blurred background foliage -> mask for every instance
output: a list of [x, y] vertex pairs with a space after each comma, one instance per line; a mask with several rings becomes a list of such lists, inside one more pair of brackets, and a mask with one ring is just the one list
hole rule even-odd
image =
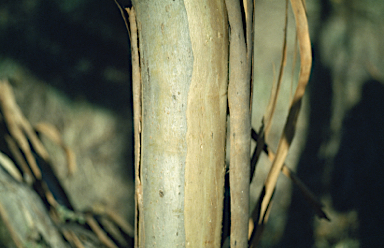
[[[286, 162], [300, 177], [324, 202], [331, 222], [317, 219], [298, 193], [283, 176], [279, 182], [270, 219], [260, 247], [376, 247], [383, 242], [384, 224], [379, 220], [384, 219], [381, 209], [384, 186], [381, 182], [383, 172], [383, 127], [384, 31], [384, 2], [377, 0], [315, 0], [306, 2], [313, 49], [313, 68], [298, 126], [298, 133]], [[66, 177], [65, 156], [47, 141], [56, 172], [75, 207], [80, 210], [99, 205], [110, 207], [133, 224], [133, 191], [132, 112], [130, 74], [130, 46], [127, 32], [118, 10], [113, 1], [3, 0], [0, 4], [0, 77], [9, 78], [15, 91], [17, 101], [30, 123], [48, 122], [56, 126], [62, 134], [65, 141], [77, 154], [78, 171], [71, 177]], [[253, 126], [258, 129], [267, 104], [270, 90], [280, 65], [284, 23], [284, 1], [256, 1], [255, 52]], [[288, 59], [281, 97], [268, 143], [275, 149], [287, 112], [287, 106], [292, 88], [291, 82], [293, 65], [297, 64], [298, 59], [294, 60], [294, 19], [290, 12], [288, 31]], [[251, 192], [255, 201], [270, 163], [264, 157], [258, 166]], [[130, 1], [119, 1], [124, 5], [130, 5]]]

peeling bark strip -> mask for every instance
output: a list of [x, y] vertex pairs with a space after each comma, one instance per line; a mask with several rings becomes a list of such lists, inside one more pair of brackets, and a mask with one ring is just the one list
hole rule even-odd
[[140, 247], [140, 244], [144, 243], [144, 235], [141, 235], [142, 230], [139, 228], [143, 228], [143, 219], [139, 217], [143, 212], [142, 194], [141, 171], [140, 160], [141, 152], [141, 148], [142, 104], [142, 97], [141, 78], [139, 60], [139, 53], [137, 41], [138, 37], [137, 33], [138, 33], [136, 22], [136, 17], [135, 12], [133, 7], [130, 9], [126, 8], [127, 13], [128, 11], [129, 18], [131, 41], [132, 70], [132, 92], [133, 96], [134, 128], [135, 170], [135, 247]]
[[249, 204], [250, 170], [250, 141], [251, 137], [250, 112], [250, 68], [249, 70], [250, 63], [247, 57], [247, 51], [243, 29], [239, 0], [226, 0], [226, 5], [228, 13], [229, 24], [231, 29], [230, 42], [230, 56], [229, 61], [230, 71], [228, 91], [228, 100], [230, 112], [230, 182], [231, 208], [231, 230], [230, 239], [231, 247], [248, 247]]
[[[143, 212], [143, 202], [141, 176], [141, 145], [142, 111], [142, 88], [138, 43], [138, 30], [136, 20], [136, 14], [134, 7], [130, 8], [124, 8], [115, 0], [115, 2], [120, 11], [130, 37], [131, 47], [132, 71], [132, 84], [133, 106], [134, 138], [134, 157], [135, 179], [135, 226], [134, 233], [135, 247], [141, 247], [145, 242], [143, 229], [144, 225], [143, 220], [140, 216]], [[128, 19], [127, 21], [126, 14], [128, 14]]]
[[[135, 247], [142, 247], [145, 243], [145, 238], [143, 229], [144, 227], [144, 219], [140, 218], [140, 214], [143, 214], [143, 194], [141, 178], [141, 154], [142, 110], [142, 87], [139, 55], [138, 42], [138, 31], [136, 19], [136, 14], [134, 7], [130, 8], [124, 8], [124, 10], [116, 0], [114, 0], [120, 11], [130, 37], [131, 47], [132, 69], [132, 84], [133, 106], [134, 138], [134, 156], [135, 178], [135, 226], [134, 233]], [[127, 21], [126, 14], [128, 14], [128, 19]]]
[[310, 71], [312, 62], [311, 49], [307, 19], [302, 0], [291, 0], [291, 4], [294, 14], [296, 23], [297, 35], [299, 41], [300, 59], [300, 69], [299, 80], [294, 97], [291, 104], [289, 112], [282, 135], [280, 139], [276, 155], [269, 173], [265, 182], [264, 191], [265, 193], [262, 199], [258, 224], [255, 237], [260, 237], [264, 225], [265, 225], [270, 209], [273, 192], [274, 192], [279, 174], [283, 167], [289, 148], [294, 136], [297, 121], [303, 95], [304, 95], [305, 89], [309, 79]]

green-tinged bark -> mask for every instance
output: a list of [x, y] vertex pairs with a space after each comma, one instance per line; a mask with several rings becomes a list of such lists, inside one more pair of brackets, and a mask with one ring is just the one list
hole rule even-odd
[[188, 29], [188, 24], [186, 12], [184, 5], [177, 1], [137, 1], [133, 3], [136, 9], [139, 32], [140, 61], [142, 80], [142, 131], [141, 179], [143, 194], [143, 211], [139, 217], [143, 220], [139, 222], [141, 233], [139, 233], [142, 247], [185, 247], [184, 215], [184, 173], [187, 150], [186, 138], [187, 126], [186, 112], [187, 108], [187, 98], [192, 76], [193, 57]]
[[223, 1], [184, 1], [134, 1], [139, 32], [140, 59], [142, 86], [142, 128], [140, 177], [142, 189], [143, 212], [139, 213], [140, 247], [220, 247], [225, 165], [225, 146], [226, 124], [228, 37], [226, 13]]

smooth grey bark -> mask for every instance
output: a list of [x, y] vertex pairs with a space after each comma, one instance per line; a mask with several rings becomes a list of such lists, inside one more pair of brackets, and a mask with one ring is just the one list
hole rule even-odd
[[142, 119], [140, 169], [138, 173], [141, 187], [136, 191], [139, 207], [136, 243], [137, 247], [220, 247], [224, 188], [228, 66], [228, 24], [224, 1], [220, 0], [184, 1], [133, 1], [137, 17], [139, 41], [142, 93]]
[[144, 232], [141, 237], [141, 244], [145, 243], [145, 247], [185, 247], [184, 216], [184, 169], [187, 151], [186, 140], [187, 125], [186, 114], [188, 93], [192, 75], [193, 58], [188, 28], [188, 22], [185, 8], [183, 2], [170, 0], [168, 1], [134, 1], [134, 6], [136, 10], [139, 33], [140, 61], [142, 80], [142, 135], [141, 180], [143, 192], [143, 212], [139, 218], [143, 218]]

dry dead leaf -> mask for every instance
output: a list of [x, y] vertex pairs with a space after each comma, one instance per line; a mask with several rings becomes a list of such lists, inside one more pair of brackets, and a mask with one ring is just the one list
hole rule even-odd
[[[29, 123], [25, 118], [16, 103], [12, 89], [9, 83], [5, 80], [0, 80], [0, 109], [3, 116], [6, 127], [9, 134], [10, 139], [14, 140], [14, 141], [25, 157], [28, 165], [31, 169], [34, 175], [37, 179], [41, 179], [41, 173], [33, 154], [31, 148], [42, 158], [46, 161], [48, 160], [48, 154], [47, 152]], [[14, 149], [13, 152], [17, 152]], [[15, 156], [19, 156], [16, 153]]]
[[20, 182], [24, 181], [23, 180], [23, 178], [17, 167], [15, 165], [10, 158], [1, 152], [0, 153], [0, 163], [3, 168], [16, 180]]
[[39, 124], [35, 125], [35, 130], [39, 133], [43, 134], [55, 143], [62, 148], [65, 153], [67, 162], [68, 172], [68, 176], [73, 175], [76, 171], [77, 167], [76, 162], [76, 158], [75, 154], [64, 142], [59, 131], [58, 132], [57, 128], [50, 124], [46, 123], [37, 123]]
[[304, 3], [300, 0], [291, 0], [291, 5], [294, 13], [296, 25], [297, 35], [299, 43], [300, 59], [300, 70], [298, 83], [295, 94], [291, 103], [288, 115], [273, 163], [265, 182], [263, 192], [261, 199], [260, 211], [259, 215], [258, 226], [252, 242], [252, 247], [256, 246], [263, 230], [265, 224], [268, 218], [272, 203], [272, 197], [276, 187], [277, 179], [283, 167], [289, 148], [294, 136], [298, 117], [301, 105], [302, 98], [305, 92], [305, 89], [308, 82], [312, 63], [311, 46], [309, 35], [308, 25]]

